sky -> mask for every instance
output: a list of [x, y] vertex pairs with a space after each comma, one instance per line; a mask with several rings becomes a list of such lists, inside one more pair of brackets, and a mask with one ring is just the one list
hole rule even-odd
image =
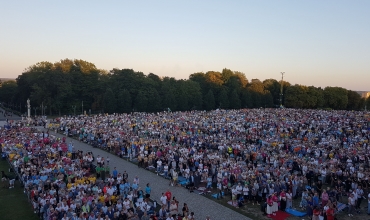
[[353, 90], [370, 91], [370, 1], [366, 0], [313, 0], [307, 1], [263, 0], [259, 1], [245, 0], [222, 1], [214, 0], [161, 1], [146, 0], [124, 1], [66, 0], [60, 1], [20, 0], [14, 1], [0, 0], [0, 78], [16, 78], [25, 68], [42, 61], [57, 62], [64, 58], [85, 60], [93, 63], [99, 68], [109, 70], [116, 68], [122, 69], [127, 68], [147, 74], [151, 73], [183, 79], [196, 72], [219, 71], [225, 68], [245, 73], [248, 79], [281, 79], [281, 72], [285, 72], [284, 79], [293, 84], [321, 86], [338, 86]]

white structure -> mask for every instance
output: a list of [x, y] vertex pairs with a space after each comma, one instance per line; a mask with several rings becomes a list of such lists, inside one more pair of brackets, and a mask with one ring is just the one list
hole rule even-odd
[[30, 116], [31, 110], [30, 100], [28, 98], [27, 101], [27, 105], [28, 113], [27, 111], [28, 115], [28, 120], [30, 120]]

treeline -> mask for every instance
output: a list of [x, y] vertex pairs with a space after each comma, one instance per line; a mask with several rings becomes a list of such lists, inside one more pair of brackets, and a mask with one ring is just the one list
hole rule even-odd
[[141, 72], [136, 72], [131, 69], [113, 69], [109, 72], [97, 68], [94, 64], [81, 60], [72, 60], [66, 59], [55, 63], [41, 62], [29, 67], [14, 81], [2, 82], [0, 89], [0, 100], [5, 106], [16, 110], [22, 113], [26, 112], [26, 101], [29, 97], [31, 102], [32, 114], [40, 115], [42, 106], [45, 114], [79, 114], [83, 111], [94, 113], [116, 113], [137, 111], [144, 112], [154, 112], [166, 110], [176, 111], [224, 109], [256, 108], [263, 107], [279, 107], [281, 100], [285, 107], [296, 108], [322, 108], [356, 110], [363, 110], [366, 101], [370, 103], [370, 99], [366, 100], [356, 92], [337, 87], [327, 87], [323, 89], [311, 86], [293, 85], [283, 80], [283, 94], [281, 97], [281, 82], [274, 79], [269, 79], [262, 81], [255, 79], [249, 81], [244, 73], [224, 69], [220, 72], [212, 71], [191, 74], [187, 80], [178, 80], [168, 77], [160, 77], [152, 73], [146, 75]]

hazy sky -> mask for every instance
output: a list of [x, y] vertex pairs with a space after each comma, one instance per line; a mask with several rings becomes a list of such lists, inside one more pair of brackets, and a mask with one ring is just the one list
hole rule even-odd
[[280, 72], [284, 71], [286, 80], [294, 84], [321, 86], [339, 86], [354, 90], [370, 90], [370, 0], [335, 0], [299, 1], [263, 0], [259, 1], [237, 0], [227, 1], [207, 0], [167, 1], [163, 0], [131, 1], [75, 1], [0, 0], [0, 77], [16, 77], [27, 67], [41, 61], [55, 62], [65, 58], [74, 59], [82, 59], [93, 63], [99, 68], [110, 70], [114, 68], [129, 68], [147, 74], [151, 72], [161, 76], [169, 76], [177, 78], [187, 78], [193, 72], [220, 71], [224, 68], [244, 72], [248, 79], [257, 78], [263, 80], [269, 78], [280, 79]]

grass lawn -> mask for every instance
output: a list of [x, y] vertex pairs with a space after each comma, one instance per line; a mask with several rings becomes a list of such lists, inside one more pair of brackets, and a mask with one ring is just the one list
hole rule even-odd
[[[10, 189], [8, 188], [6, 189], [2, 187], [0, 189], [0, 220], [39, 220], [38, 216], [34, 213], [31, 204], [28, 200], [27, 196], [23, 193], [23, 189], [17, 180], [14, 188]], [[7, 175], [12, 176], [16, 174], [8, 172], [9, 168], [8, 162], [4, 160], [0, 160], [0, 171], [4, 170]]]

